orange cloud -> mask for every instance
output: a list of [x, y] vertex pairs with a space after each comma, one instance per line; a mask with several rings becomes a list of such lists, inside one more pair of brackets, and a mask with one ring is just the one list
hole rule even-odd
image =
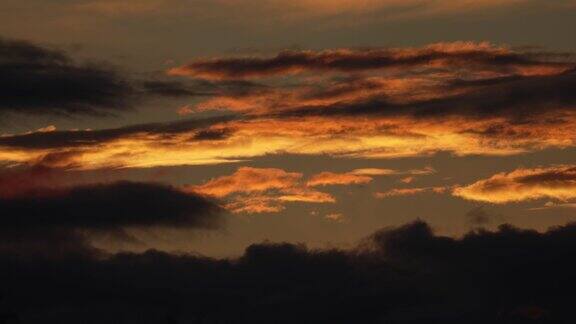
[[286, 189], [295, 186], [302, 176], [300, 173], [291, 173], [280, 169], [270, 168], [265, 169], [246, 167], [241, 167], [233, 174], [229, 176], [224, 176], [211, 180], [204, 184], [199, 186], [188, 186], [187, 190], [206, 195], [217, 197], [224, 197], [236, 193], [246, 193], [261, 192], [273, 189]]
[[323, 172], [313, 176], [307, 183], [307, 186], [315, 186], [338, 185], [361, 184], [365, 184], [371, 182], [372, 178], [368, 176], [363, 175], [359, 175], [351, 173], [339, 173], [327, 172]]
[[[510, 155], [552, 148], [565, 148], [576, 146], [576, 96], [572, 90], [576, 84], [576, 70], [566, 70], [568, 66], [575, 66], [571, 56], [558, 53], [524, 52], [485, 43], [454, 42], [430, 45], [418, 48], [356, 50], [343, 49], [299, 52], [246, 60], [242, 58], [199, 60], [200, 70], [230, 76], [292, 73], [292, 69], [315, 71], [313, 75], [301, 74], [291, 79], [290, 85], [274, 80], [246, 91], [216, 92], [213, 97], [194, 106], [184, 106], [180, 114], [194, 114], [201, 110], [220, 109], [234, 112], [223, 117], [190, 119], [167, 123], [133, 125], [112, 129], [67, 131], [59, 130], [0, 136], [0, 161], [11, 164], [33, 164], [48, 157], [67, 155], [66, 163], [55, 166], [80, 169], [125, 168], [231, 163], [274, 154], [323, 155], [334, 157], [386, 159], [432, 155], [438, 152], [449, 152], [457, 156], [474, 155]], [[357, 171], [340, 177], [340, 182], [365, 183], [375, 174], [362, 174]], [[347, 73], [334, 79], [333, 71]]]
[[[286, 203], [335, 203], [336, 199], [331, 194], [313, 189], [312, 187], [331, 185], [343, 185], [360, 184], [370, 182], [373, 176], [409, 174], [428, 174], [434, 170], [429, 167], [422, 169], [403, 171], [373, 168], [358, 169], [345, 173], [322, 172], [312, 176], [307, 180], [302, 179], [302, 174], [273, 168], [263, 168], [241, 167], [231, 175], [218, 177], [200, 185], [190, 185], [182, 187], [184, 191], [221, 198], [228, 200], [224, 207], [234, 213], [272, 213], [284, 210]], [[434, 191], [441, 190], [434, 187]]]
[[[510, 124], [505, 118], [474, 120], [462, 117], [448, 117], [441, 120], [414, 119], [407, 117], [378, 117], [370, 118], [348, 117], [311, 117], [272, 119], [259, 119], [225, 122], [207, 129], [208, 134], [222, 134], [221, 130], [229, 129], [234, 130], [224, 137], [200, 136], [202, 130], [193, 130], [170, 134], [140, 132], [101, 142], [93, 141], [65, 141], [60, 148], [56, 146], [42, 148], [16, 146], [26, 140], [25, 136], [0, 136], [0, 160], [17, 164], [34, 164], [47, 156], [69, 152], [66, 165], [79, 169], [89, 169], [213, 164], [234, 162], [265, 155], [285, 153], [309, 155], [325, 155], [350, 158], [392, 158], [430, 155], [439, 152], [449, 152], [461, 156], [476, 154], [485, 155], [509, 155], [549, 148], [564, 148], [576, 145], [576, 116], [567, 113], [559, 119], [535, 120], [529, 123]], [[37, 136], [30, 139], [35, 145], [45, 143]], [[38, 133], [43, 137], [57, 132]], [[190, 140], [195, 138], [206, 138], [206, 140]], [[2, 143], [14, 143], [9, 146]]]
[[234, 213], [275, 213], [285, 209], [285, 204], [297, 202], [306, 203], [332, 203], [336, 202], [335, 198], [329, 194], [308, 188], [301, 183], [302, 174], [273, 168], [263, 168], [241, 167], [232, 175], [215, 178], [201, 185], [183, 187], [184, 191], [221, 198], [226, 198], [230, 201], [224, 207]]
[[282, 191], [282, 195], [278, 196], [277, 199], [284, 202], [297, 202], [320, 203], [333, 203], [337, 200], [331, 195], [327, 193], [322, 192], [301, 187], [296, 187], [288, 189]]
[[392, 197], [405, 196], [410, 196], [425, 193], [434, 193], [441, 194], [446, 192], [450, 189], [447, 187], [443, 187], [439, 186], [437, 187], [432, 187], [410, 188], [398, 188], [383, 192], [379, 192], [375, 193], [375, 197], [380, 199]]
[[[433, 155], [437, 152], [450, 152], [458, 156], [473, 155], [509, 155], [551, 148], [566, 148], [576, 145], [576, 114], [565, 113], [562, 117], [536, 120], [526, 123], [510, 124], [506, 118], [475, 120], [463, 117], [447, 117], [441, 120], [415, 119], [408, 117], [326, 117], [322, 116], [274, 119], [258, 119], [224, 122], [203, 130], [188, 130], [177, 133], [156, 133], [139, 132], [100, 142], [81, 140], [93, 131], [71, 132], [67, 136], [82, 133], [78, 140], [68, 140], [45, 147], [20, 147], [29, 135], [17, 135], [0, 137], [0, 160], [11, 164], [34, 164], [46, 157], [68, 152], [66, 165], [78, 169], [90, 169], [214, 164], [235, 162], [260, 156], [278, 154], [327, 155], [335, 157], [358, 158], [392, 158]], [[57, 132], [37, 133], [29, 140], [35, 146], [46, 142], [45, 137], [49, 135], [65, 135]], [[233, 130], [226, 134], [225, 129]]]
[[528, 169], [518, 169], [508, 173], [499, 173], [487, 179], [481, 180], [467, 186], [456, 188], [453, 193], [454, 195], [465, 199], [499, 204], [504, 203], [517, 202], [548, 198], [563, 201], [576, 199], [576, 166], [572, 165], [557, 166]]
[[393, 175], [398, 174], [398, 171], [391, 169], [371, 168], [364, 168], [360, 169], [356, 169], [350, 172], [350, 173], [354, 175], [369, 176], [378, 176]]
[[337, 185], [364, 184], [371, 182], [374, 176], [380, 176], [401, 175], [405, 174], [414, 175], [428, 175], [434, 173], [434, 169], [430, 167], [427, 167], [423, 169], [417, 169], [405, 171], [401, 171], [389, 169], [371, 168], [357, 169], [344, 173], [322, 172], [313, 176], [307, 181], [306, 185], [310, 187], [318, 186]]
[[269, 213], [277, 213], [283, 211], [285, 208], [285, 206], [277, 201], [274, 197], [264, 196], [254, 196], [250, 197], [245, 197], [242, 199], [235, 200], [225, 205], [225, 208], [233, 213], [239, 214], [240, 213], [252, 214]]

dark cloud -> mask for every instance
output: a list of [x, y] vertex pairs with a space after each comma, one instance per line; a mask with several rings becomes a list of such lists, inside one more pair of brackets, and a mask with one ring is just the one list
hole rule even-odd
[[412, 109], [415, 115], [433, 115], [458, 114], [490, 117], [506, 115], [518, 118], [540, 115], [553, 111], [572, 110], [576, 103], [576, 96], [573, 90], [576, 86], [576, 74], [573, 70], [562, 74], [543, 76], [534, 76], [515, 79], [511, 78], [505, 82], [495, 83], [461, 95], [433, 100], [413, 105]]
[[210, 96], [216, 94], [248, 92], [259, 86], [251, 82], [237, 81], [212, 82], [200, 80], [171, 80], [166, 78], [160, 79], [142, 79], [121, 71], [104, 62], [77, 62], [65, 51], [42, 46], [25, 41], [11, 40], [0, 38], [0, 113], [13, 112], [33, 114], [80, 115], [90, 115], [94, 116], [113, 115], [130, 109], [136, 104], [149, 97], [155, 96], [166, 97]]
[[0, 137], [0, 146], [11, 147], [28, 148], [32, 149], [77, 147], [95, 145], [132, 135], [143, 133], [157, 135], [164, 135], [169, 136], [175, 134], [182, 133], [204, 128], [214, 124], [235, 120], [237, 116], [226, 115], [226, 116], [211, 117], [199, 119], [189, 119], [172, 122], [142, 124], [126, 126], [118, 128], [95, 130], [55, 131], [47, 132], [36, 132], [27, 134], [10, 136]]
[[127, 78], [114, 70], [95, 63], [76, 63], [63, 51], [41, 47], [24, 41], [16, 41], [0, 39], [0, 111], [7, 112], [36, 113], [45, 113], [65, 115], [81, 114], [98, 115], [108, 114], [124, 110], [130, 107], [135, 99], [136, 90]]
[[213, 129], [215, 130], [209, 129], [200, 131], [195, 135], [193, 139], [196, 140], [222, 140], [228, 138], [233, 132], [232, 130], [228, 128], [223, 128], [225, 129]]
[[60, 323], [121, 321], [125, 323], [388, 323], [570, 323], [573, 316], [571, 297], [576, 286], [573, 276], [576, 266], [572, 256], [576, 251], [576, 226], [572, 224], [542, 233], [503, 226], [496, 232], [478, 231], [459, 239], [436, 236], [426, 223], [416, 222], [399, 228], [377, 231], [354, 250], [310, 250], [303, 245], [266, 243], [251, 245], [239, 259], [221, 260], [186, 254], [170, 254], [152, 250], [142, 254], [124, 253], [106, 256], [87, 253], [66, 255], [57, 258], [1, 256], [0, 261], [4, 274], [1, 279], [8, 312], [18, 315], [24, 323], [55, 321]]
[[203, 89], [193, 89], [190, 85], [180, 81], [167, 81], [152, 80], [148, 81], [144, 81], [142, 85], [146, 92], [152, 94], [169, 97], [176, 97], [199, 96], [208, 96], [215, 95], [217, 92], [211, 92], [209, 88]]
[[153, 95], [167, 97], [207, 97], [219, 95], [224, 96], [241, 96], [263, 91], [269, 87], [257, 83], [243, 80], [233, 80], [211, 81], [199, 79], [182, 81], [183, 80], [169, 80], [165, 78], [164, 79], [146, 80], [140, 82], [141, 91], [147, 95]]
[[[175, 188], [154, 183], [122, 182], [65, 186], [54, 181], [59, 173], [40, 167], [34, 169], [1, 177], [0, 181], [12, 178], [23, 182], [13, 187], [11, 192], [0, 183], [0, 208], [2, 212], [0, 219], [0, 253], [27, 254], [54, 256], [71, 254], [92, 256], [100, 252], [89, 244], [94, 235], [123, 240], [132, 239], [126, 230], [137, 228], [152, 228], [163, 227], [201, 229], [217, 229], [223, 225], [223, 210], [213, 201], [198, 195], [183, 192]], [[40, 181], [35, 178], [45, 178]]]
[[395, 68], [432, 67], [450, 67], [476, 70], [509, 71], [519, 67], [561, 67], [566, 65], [567, 55], [563, 53], [558, 54], [541, 52], [516, 52], [495, 47], [489, 47], [481, 44], [459, 43], [437, 44], [422, 48], [390, 49], [343, 49], [320, 51], [284, 51], [272, 57], [257, 57], [223, 58], [201, 60], [170, 70], [171, 75], [184, 75], [212, 79], [232, 79], [252, 77], [261, 77], [290, 74], [299, 72], [318, 71], [354, 72]]
[[115, 183], [86, 185], [69, 188], [51, 189], [32, 189], [19, 195], [8, 198], [0, 198], [0, 207], [3, 211], [3, 216], [0, 220], [2, 231], [36, 228], [76, 228], [102, 230], [138, 226], [148, 227], [153, 226], [185, 226], [203, 228], [213, 228], [218, 227], [219, 218], [217, 214], [219, 208], [212, 202], [200, 196], [183, 192], [171, 187], [152, 183], [122, 182]]
[[[294, 109], [282, 114], [290, 116], [321, 115], [347, 116], [354, 115], [407, 116], [427, 118], [450, 116], [489, 117], [505, 116], [520, 120], [555, 112], [569, 111], [574, 109], [576, 105], [576, 94], [573, 90], [576, 86], [576, 72], [571, 70], [560, 74], [541, 76], [530, 76], [503, 78], [480, 81], [465, 82], [461, 87], [468, 87], [473, 84], [472, 89], [461, 94], [453, 95], [432, 99], [406, 103], [397, 103], [390, 101], [386, 95], [376, 95], [360, 101], [342, 102], [324, 106], [307, 106]], [[450, 86], [460, 85], [464, 81], [458, 81]]]

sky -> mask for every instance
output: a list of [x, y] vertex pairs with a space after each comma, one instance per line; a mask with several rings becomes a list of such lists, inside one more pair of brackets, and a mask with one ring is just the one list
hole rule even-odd
[[[300, 310], [284, 319], [310, 312], [302, 295], [329, 296], [335, 282], [364, 282], [383, 289], [347, 288], [332, 293], [342, 297], [336, 302], [327, 297], [313, 311], [325, 317], [327, 308], [350, 302], [350, 314], [330, 313], [337, 318], [350, 320], [365, 308], [365, 320], [421, 320], [450, 317], [456, 309], [479, 320], [497, 313], [522, 318], [555, 320], [564, 316], [563, 300], [536, 281], [533, 299], [512, 304], [491, 298], [488, 291], [467, 292], [470, 303], [449, 299], [461, 287], [446, 283], [446, 302], [433, 305], [412, 300], [415, 294], [427, 301], [442, 290], [429, 278], [470, 282], [482, 272], [499, 278], [491, 283], [516, 286], [508, 297], [523, 299], [521, 281], [535, 275], [549, 276], [555, 269], [535, 267], [510, 283], [503, 273], [541, 262], [563, 262], [575, 245], [576, 195], [576, 45], [576, 2], [571, 0], [488, 0], [466, 1], [430, 0], [137, 0], [4, 0], [0, 5], [0, 228], [0, 260], [14, 277], [0, 305], [29, 322], [60, 314], [72, 322], [101, 306], [107, 310], [93, 322], [107, 322], [110, 316], [125, 316], [129, 323], [146, 302], [138, 299], [153, 289], [170, 292], [170, 301], [147, 319], [156, 323], [166, 310], [174, 319], [221, 320], [218, 306], [242, 314], [235, 322], [245, 322], [251, 308], [269, 305], [253, 322], [266, 322], [289, 305]], [[249, 298], [247, 305], [220, 300], [222, 293], [199, 282], [221, 283], [225, 298]], [[50, 296], [37, 290], [52, 290], [59, 285], [66, 288], [50, 306], [39, 307]], [[120, 307], [102, 297], [115, 289], [125, 289], [127, 301], [119, 298]], [[31, 284], [26, 274], [36, 267], [53, 269]], [[400, 270], [412, 269], [430, 269], [431, 278], [422, 273], [409, 278]], [[385, 314], [372, 304], [377, 297], [391, 302]], [[69, 298], [76, 293], [99, 302], [74, 304]], [[179, 302], [184, 298], [195, 301], [200, 311], [191, 311]], [[131, 268], [136, 268], [133, 281], [116, 279]], [[34, 306], [22, 304], [27, 293], [37, 295]], [[486, 298], [492, 300], [480, 310], [470, 306]], [[166, 281], [150, 280], [170, 272], [175, 277]], [[72, 288], [76, 281], [87, 285], [81, 293]], [[259, 275], [270, 278], [270, 285], [254, 281]], [[321, 281], [316, 289], [308, 287], [310, 277]], [[483, 282], [474, 279], [473, 289], [481, 289]], [[502, 262], [504, 270], [485, 266]], [[67, 272], [79, 272], [77, 278], [65, 278]], [[391, 274], [381, 275], [380, 267], [389, 268]], [[292, 270], [295, 277], [277, 279]], [[285, 287], [295, 282], [300, 292]], [[240, 288], [249, 281], [254, 290]], [[529, 258], [521, 249], [533, 249]], [[417, 293], [409, 289], [422, 284]], [[502, 253], [487, 253], [505, 247]]]

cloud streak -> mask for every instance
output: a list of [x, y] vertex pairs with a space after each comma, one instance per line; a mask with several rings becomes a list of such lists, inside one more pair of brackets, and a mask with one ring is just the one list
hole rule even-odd
[[432, 68], [457, 67], [466, 70], [473, 70], [514, 71], [518, 73], [530, 73], [529, 69], [548, 69], [561, 71], [571, 65], [562, 61], [545, 61], [541, 58], [554, 57], [554, 53], [527, 53], [515, 52], [503, 47], [497, 47], [487, 43], [477, 43], [457, 42], [435, 44], [420, 48], [354, 50], [350, 49], [329, 50], [316, 52], [312, 51], [303, 51], [299, 52], [291, 51], [282, 52], [275, 56], [267, 58], [229, 58], [201, 60], [182, 66], [170, 69], [167, 74], [174, 75], [189, 76], [210, 79], [230, 79], [268, 77], [278, 75], [287, 75], [308, 72], [339, 72], [348, 73], [366, 71], [376, 71], [385, 69]]
[[378, 192], [374, 194], [375, 197], [381, 199], [395, 197], [412, 196], [425, 193], [432, 193], [441, 194], [449, 191], [449, 187], [437, 186], [435, 187], [427, 187], [405, 188], [396, 188], [386, 191], [382, 192]]

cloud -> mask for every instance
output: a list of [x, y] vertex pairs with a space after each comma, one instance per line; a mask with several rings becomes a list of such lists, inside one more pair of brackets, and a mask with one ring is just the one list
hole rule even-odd
[[307, 186], [313, 187], [315, 186], [338, 185], [361, 184], [365, 184], [370, 182], [373, 180], [370, 176], [360, 175], [352, 173], [340, 173], [326, 172], [322, 172], [311, 177], [311, 179], [307, 181]]
[[533, 211], [544, 210], [548, 210], [569, 209], [576, 209], [576, 203], [555, 203], [550, 201], [546, 203], [541, 207], [530, 208], [527, 210]]
[[337, 201], [330, 194], [314, 190], [299, 187], [289, 188], [291, 189], [284, 190], [284, 194], [279, 196], [277, 199], [284, 202], [297, 202], [320, 203], [333, 203]]
[[459, 239], [436, 235], [426, 223], [415, 222], [396, 228], [379, 230], [353, 249], [309, 249], [303, 244], [277, 243], [266, 242], [249, 246], [241, 257], [233, 259], [214, 259], [191, 254], [173, 254], [152, 250], [142, 253], [64, 255], [57, 258], [46, 258], [30, 255], [15, 258], [6, 253], [0, 253], [0, 265], [3, 269], [2, 288], [7, 307], [25, 323], [39, 317], [48, 322], [81, 322], [88, 314], [94, 321], [109, 322], [120, 317], [126, 323], [157, 323], [166, 319], [181, 322], [192, 322], [199, 318], [211, 322], [294, 323], [304, 318], [314, 322], [357, 322], [424, 323], [429, 322], [458, 323], [489, 322], [495, 318], [501, 323], [564, 322], [572, 318], [573, 311], [567, 299], [576, 287], [573, 276], [574, 264], [572, 256], [576, 253], [576, 227], [572, 224], [554, 228], [542, 233], [504, 225], [494, 232], [474, 231]]
[[224, 207], [234, 213], [275, 213], [284, 210], [286, 203], [335, 203], [336, 199], [331, 194], [317, 190], [315, 187], [325, 186], [365, 184], [371, 182], [374, 176], [411, 174], [420, 175], [426, 175], [435, 171], [430, 167], [405, 171], [400, 171], [388, 169], [370, 168], [356, 169], [346, 173], [322, 172], [312, 175], [308, 179], [304, 178], [302, 173], [294, 172], [288, 172], [284, 170], [275, 168], [264, 168], [240, 167], [233, 174], [212, 179], [200, 185], [189, 185], [182, 187], [185, 191], [228, 200]]
[[[182, 66], [170, 69], [168, 75], [189, 76], [208, 79], [228, 79], [253, 78], [309, 72], [340, 72], [349, 73], [361, 71], [372, 71], [386, 69], [412, 69], [420, 67], [438, 68], [449, 67], [472, 70], [515, 71], [519, 73], [526, 69], [545, 68], [561, 71], [571, 67], [568, 63], [560, 61], [544, 61], [540, 59], [541, 54], [515, 52], [506, 48], [494, 46], [488, 43], [455, 42], [434, 44], [421, 48], [404, 48], [356, 50], [348, 49], [343, 49], [319, 51], [288, 51], [282, 52], [273, 57], [258, 57], [228, 58], [201, 60]], [[551, 52], [548, 56], [554, 56]]]
[[522, 122], [511, 123], [503, 118], [481, 120], [472, 118], [456, 117], [429, 120], [406, 117], [319, 116], [275, 118], [247, 118], [236, 116], [208, 119], [193, 119], [168, 123], [128, 126], [119, 128], [88, 131], [74, 131], [58, 130], [53, 132], [0, 136], [0, 160], [14, 164], [33, 164], [48, 154], [79, 153], [68, 163], [78, 169], [94, 169], [124, 167], [145, 167], [229, 163], [266, 155], [286, 154], [317, 155], [351, 158], [380, 158], [384, 159], [432, 155], [438, 152], [449, 152], [459, 156], [472, 155], [509, 155], [551, 148], [567, 148], [575, 145], [576, 115], [567, 114], [554, 118], [543, 118]]
[[[455, 155], [510, 155], [552, 148], [566, 148], [576, 146], [576, 98], [573, 93], [575, 78], [573, 54], [517, 50], [480, 43], [464, 43], [458, 42], [432, 45], [420, 48], [357, 50], [329, 50], [310, 53], [320, 56], [335, 52], [342, 62], [352, 59], [352, 65], [365, 70], [336, 76], [332, 74], [296, 75], [289, 81], [265, 80], [262, 84], [235, 80], [214, 81], [193, 79], [188, 82], [172, 79], [148, 82], [146, 91], [175, 96], [201, 94], [207, 96], [206, 100], [186, 106], [185, 114], [197, 114], [202, 111], [214, 109], [227, 111], [232, 114], [211, 118], [199, 117], [171, 122], [124, 126], [119, 128], [92, 130], [59, 130], [0, 135], [0, 160], [14, 164], [32, 164], [47, 157], [46, 161], [65, 156], [67, 161], [55, 162], [55, 166], [82, 169], [145, 167], [230, 163], [275, 154], [322, 155], [350, 158], [396, 158], [434, 155], [439, 152], [449, 152]], [[414, 56], [417, 64], [403, 64], [393, 69], [382, 69], [371, 63], [355, 63], [356, 56], [363, 58], [383, 51], [404, 61]], [[442, 63], [427, 64], [421, 56], [428, 52], [444, 54], [451, 59], [442, 59]], [[356, 174], [348, 178], [365, 179], [373, 175]], [[463, 58], [471, 54], [474, 59]]]
[[[0, 136], [0, 146], [27, 149], [49, 149], [72, 148], [86, 146], [98, 146], [105, 143], [132, 137], [136, 136], [140, 134], [151, 135], [169, 136], [184, 133], [193, 133], [199, 129], [207, 133], [209, 130], [205, 128], [218, 123], [226, 122], [238, 118], [234, 116], [228, 115], [226, 116], [211, 117], [199, 119], [192, 118], [170, 122], [165, 122], [131, 125], [122, 127], [96, 130], [55, 130], [48, 132], [40, 131], [30, 132], [25, 134]], [[198, 132], [200, 138], [205, 137], [201, 132]]]
[[549, 198], [563, 201], [567, 201], [576, 198], [576, 167], [572, 165], [563, 165], [561, 166], [543, 167], [531, 169], [521, 168], [508, 173], [499, 173], [487, 179], [481, 180], [467, 186], [456, 188], [453, 193], [454, 195], [465, 199], [499, 204], [500, 203], [506, 203], [526, 201]]
[[42, 47], [23, 41], [16, 41], [0, 39], [0, 112], [43, 113], [66, 115], [82, 114], [97, 115], [108, 114], [124, 110], [131, 106], [135, 99], [136, 91], [124, 77], [112, 69], [108, 69], [96, 64], [83, 64], [75, 63], [65, 52]]
[[326, 105], [294, 107], [282, 113], [291, 116], [314, 115], [327, 115], [372, 116], [377, 115], [394, 117], [401, 116], [406, 116], [429, 119], [459, 116], [487, 119], [499, 117], [511, 118], [515, 121], [529, 120], [537, 116], [548, 115], [552, 117], [560, 113], [573, 112], [576, 98], [571, 90], [576, 83], [576, 70], [571, 70], [558, 74], [539, 76], [529, 76], [463, 91], [452, 94], [448, 93], [441, 97], [399, 103], [389, 100], [388, 96], [380, 94], [355, 101], [345, 101]]
[[277, 191], [268, 192], [264, 194], [258, 194], [240, 195], [232, 198], [230, 203], [225, 205], [226, 209], [234, 213], [256, 214], [265, 213], [277, 213], [285, 210], [287, 203], [312, 203], [316, 204], [329, 203], [335, 203], [336, 199], [331, 194], [296, 186], [297, 187], [288, 188]]
[[172, 187], [151, 183], [125, 182], [83, 185], [71, 187], [55, 188], [36, 187], [22, 192], [18, 195], [0, 198], [0, 204], [4, 215], [0, 222], [3, 231], [37, 228], [53, 228], [99, 230], [108, 230], [129, 227], [171, 226], [176, 227], [180, 226], [200, 228], [217, 228], [221, 220], [218, 215], [219, 207], [214, 203], [198, 195], [182, 192]]
[[130, 232], [134, 230], [151, 230], [161, 228], [184, 228], [200, 230], [212, 230], [221, 228], [224, 224], [224, 210], [216, 201], [191, 193], [185, 193], [178, 189], [162, 184], [126, 181], [106, 183], [71, 184], [64, 180], [62, 172], [41, 167], [31, 169], [5, 172], [0, 175], [0, 208], [4, 211], [0, 221], [0, 254], [6, 252], [20, 255], [29, 254], [56, 257], [67, 254], [84, 255], [100, 255], [100, 250], [92, 246], [92, 240], [99, 237], [104, 237], [108, 240], [135, 241]]
[[199, 186], [189, 187], [190, 190], [207, 195], [218, 197], [224, 197], [234, 193], [242, 193], [261, 192], [273, 189], [286, 189], [294, 186], [301, 178], [303, 174], [292, 172], [287, 172], [281, 169], [271, 168], [261, 169], [263, 168], [241, 167], [233, 174], [229, 176], [224, 176], [211, 180], [204, 184]]
[[447, 192], [450, 188], [439, 186], [435, 187], [428, 187], [406, 188], [396, 188], [383, 192], [379, 192], [375, 193], [375, 197], [380, 199], [392, 197], [405, 196], [411, 196], [424, 193], [434, 193], [441, 194]]
[[360, 169], [356, 169], [350, 172], [355, 175], [374, 176], [381, 176], [392, 175], [397, 174], [398, 171], [392, 169], [372, 168], [364, 168]]
[[235, 213], [269, 213], [283, 211], [285, 203], [295, 202], [314, 203], [333, 203], [337, 201], [329, 194], [308, 188], [301, 182], [303, 174], [295, 172], [288, 172], [284, 170], [275, 168], [264, 168], [240, 167], [231, 175], [218, 177], [200, 185], [189, 185], [184, 187], [184, 191], [220, 198], [227, 197], [232, 201], [226, 205], [227, 209]]
[[402, 175], [406, 174], [413, 175], [428, 175], [434, 173], [434, 169], [430, 167], [425, 167], [427, 168], [402, 171], [394, 170], [390, 169], [372, 168], [356, 169], [345, 173], [323, 172], [314, 175], [307, 181], [306, 185], [310, 187], [320, 186], [337, 185], [366, 184], [372, 181], [374, 176], [381, 176]]
[[52, 114], [65, 116], [82, 115], [98, 116], [113, 115], [132, 109], [135, 105], [150, 97], [156, 96], [165, 97], [181, 97], [210, 96], [215, 94], [238, 93], [253, 87], [249, 82], [220, 82], [168, 80], [164, 77], [153, 79], [137, 79], [105, 62], [78, 62], [63, 50], [39, 45], [25, 41], [0, 38], [0, 113]]

